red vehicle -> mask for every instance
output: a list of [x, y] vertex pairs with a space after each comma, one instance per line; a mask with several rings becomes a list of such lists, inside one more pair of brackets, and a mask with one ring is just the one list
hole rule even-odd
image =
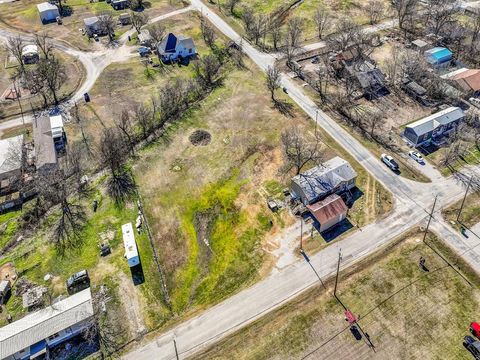
[[474, 336], [479, 339], [480, 339], [480, 324], [476, 322], [472, 322], [470, 325], [470, 331], [472, 334]]

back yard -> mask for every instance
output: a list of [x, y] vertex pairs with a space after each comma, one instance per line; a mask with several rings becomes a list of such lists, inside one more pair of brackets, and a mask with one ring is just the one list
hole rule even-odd
[[[335, 301], [330, 291], [326, 293], [319, 288], [308, 291], [284, 306], [195, 357], [197, 359], [337, 359], [341, 358], [370, 359], [472, 359], [471, 354], [462, 346], [463, 336], [467, 335], [470, 322], [475, 321], [480, 309], [480, 295], [478, 278], [463, 264], [457, 264], [470, 278], [472, 285], [450, 267], [429, 247], [422, 242], [422, 233], [413, 232], [404, 236], [395, 243], [354, 268], [350, 268], [340, 275], [338, 295], [342, 301], [354, 314], [359, 316], [362, 329], [368, 333], [375, 347], [374, 353], [363, 340], [355, 340], [346, 323], [342, 307]], [[447, 259], [453, 254], [431, 233], [427, 238], [427, 242], [440, 250]], [[425, 257], [428, 271], [421, 270], [417, 264], [421, 256]]]

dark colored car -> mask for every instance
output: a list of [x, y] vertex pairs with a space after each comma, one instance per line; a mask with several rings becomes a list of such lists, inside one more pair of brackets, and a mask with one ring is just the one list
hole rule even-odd
[[473, 337], [469, 336], [465, 336], [464, 338], [463, 345], [474, 357], [475, 359], [480, 360], [480, 341], [474, 339]]
[[90, 97], [88, 93], [84, 93], [84, 98], [85, 102], [88, 102], [86, 103], [90, 102]]
[[90, 281], [89, 276], [87, 270], [83, 270], [74, 274], [68, 278], [66, 282], [67, 290], [69, 294], [73, 294], [89, 287], [90, 285]]

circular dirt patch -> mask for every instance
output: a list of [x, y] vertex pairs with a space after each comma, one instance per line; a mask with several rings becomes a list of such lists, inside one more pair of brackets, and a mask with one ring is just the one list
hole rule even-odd
[[208, 132], [204, 130], [196, 130], [190, 135], [189, 139], [191, 143], [195, 146], [204, 146], [208, 145], [211, 141], [211, 134]]

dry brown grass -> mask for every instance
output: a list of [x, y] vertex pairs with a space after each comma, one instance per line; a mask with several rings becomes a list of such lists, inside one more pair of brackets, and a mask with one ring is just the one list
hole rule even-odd
[[[355, 314], [359, 315], [362, 328], [367, 331], [376, 347], [376, 353], [369, 349], [364, 341], [355, 341], [344, 319], [343, 310], [332, 297], [333, 278], [327, 282], [330, 292], [326, 293], [317, 287], [292, 300], [287, 304], [201, 353], [195, 355], [195, 359], [319, 359], [470, 359], [471, 355], [462, 346], [463, 336], [468, 333], [468, 326], [480, 309], [479, 288], [472, 288], [439, 257], [421, 241], [421, 234], [410, 233], [399, 239], [394, 245], [382, 250], [362, 263], [346, 270], [340, 275], [339, 297]], [[417, 263], [420, 256], [424, 256], [430, 272], [421, 272]]]

